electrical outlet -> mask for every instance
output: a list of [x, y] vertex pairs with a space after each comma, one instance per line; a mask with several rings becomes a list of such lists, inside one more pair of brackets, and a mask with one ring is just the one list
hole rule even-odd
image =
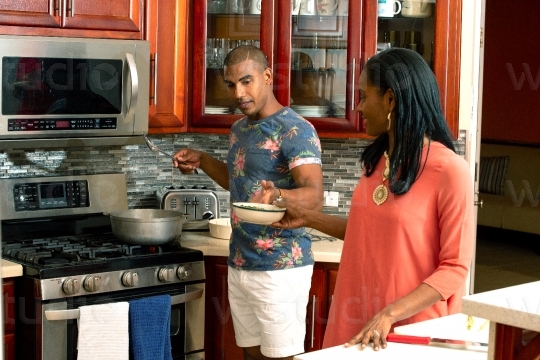
[[334, 207], [338, 207], [339, 205], [338, 201], [339, 199], [339, 193], [335, 191], [331, 191], [329, 192], [325, 192], [325, 201], [324, 205], [327, 206]]

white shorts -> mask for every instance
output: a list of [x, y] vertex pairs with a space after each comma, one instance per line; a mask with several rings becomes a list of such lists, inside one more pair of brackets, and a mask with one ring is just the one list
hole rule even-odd
[[237, 346], [242, 347], [251, 347], [260, 345], [261, 353], [268, 357], [285, 357], [295, 355], [304, 352], [304, 342], [306, 330], [306, 315], [313, 265], [289, 269], [270, 271], [260, 271], [238, 270], [228, 267], [228, 293]]

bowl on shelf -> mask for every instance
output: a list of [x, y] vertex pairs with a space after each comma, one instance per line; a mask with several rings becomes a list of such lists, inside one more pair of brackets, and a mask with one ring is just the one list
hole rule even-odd
[[208, 221], [210, 236], [220, 239], [229, 240], [231, 236], [232, 229], [231, 225], [230, 218], [219, 218], [215, 219], [212, 219]]
[[260, 225], [269, 225], [282, 219], [284, 215], [286, 210], [285, 208], [281, 208], [271, 204], [254, 203], [246, 202], [237, 202], [232, 204], [233, 206], [233, 210], [238, 217], [243, 221], [252, 223]]

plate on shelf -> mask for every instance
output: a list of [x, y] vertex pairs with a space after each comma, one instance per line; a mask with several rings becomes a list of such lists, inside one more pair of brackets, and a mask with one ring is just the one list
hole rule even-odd
[[322, 117], [327, 115], [328, 111], [328, 107], [326, 106], [291, 106], [292, 109], [300, 115], [305, 116], [318, 117]]
[[205, 106], [205, 113], [208, 114], [226, 114], [230, 112], [228, 107], [210, 106]]

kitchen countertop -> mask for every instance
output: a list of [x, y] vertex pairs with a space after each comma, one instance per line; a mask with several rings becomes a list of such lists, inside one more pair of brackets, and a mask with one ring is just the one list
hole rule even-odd
[[[429, 345], [418, 345], [389, 342], [387, 348], [374, 352], [372, 344], [362, 351], [359, 345], [349, 348], [338, 346], [295, 356], [293, 360], [317, 360], [338, 359], [342, 360], [355, 359], [377, 359], [381, 360], [390, 359], [433, 359], [486, 360], [488, 356], [488, 348], [484, 346], [446, 345], [433, 343]], [[475, 322], [469, 331], [467, 327], [467, 315], [461, 313], [397, 327], [393, 330], [396, 334], [418, 336], [428, 336], [434, 338], [442, 338], [486, 343], [488, 339], [488, 328], [482, 326], [486, 319], [475, 318]]]
[[2, 259], [1, 262], [1, 266], [0, 270], [1, 278], [6, 278], [22, 276], [23, 272], [22, 265], [15, 263]]
[[333, 347], [313, 352], [298, 355], [293, 358], [295, 360], [326, 360], [330, 359], [349, 360], [363, 359], [367, 360], [372, 359], [384, 360], [395, 359], [420, 359], [431, 360], [435, 359], [442, 360], [487, 360], [487, 351], [463, 350], [437, 346], [416, 345], [397, 343], [389, 343], [386, 349], [382, 349], [378, 351], [374, 351], [371, 345], [361, 351], [360, 344], [349, 348], [342, 346]]
[[462, 312], [472, 315], [485, 318], [497, 323], [508, 325], [524, 329], [540, 332], [540, 281], [504, 288], [494, 290], [481, 293], [465, 296], [462, 302]]
[[[537, 358], [530, 355], [540, 354], [540, 347], [534, 338], [540, 336], [535, 332], [540, 332], [540, 281], [503, 288], [476, 294], [465, 296], [462, 302], [462, 311], [471, 315], [482, 317], [490, 320], [488, 359], [502, 359]], [[525, 329], [520, 336], [514, 338], [515, 330]], [[526, 338], [528, 343], [524, 347], [523, 345]]]
[[[227, 257], [229, 254], [229, 240], [218, 239], [210, 236], [208, 231], [183, 231], [180, 240], [181, 245], [190, 248], [201, 250], [205, 256], [222, 256]], [[339, 263], [343, 246], [343, 241], [335, 239], [332, 241], [326, 239], [322, 240], [317, 240], [312, 242], [312, 249], [314, 256], [315, 262], [322, 262]], [[328, 236], [315, 230], [310, 230], [310, 233], [314, 235], [313, 240], [319, 237], [330, 238]]]

